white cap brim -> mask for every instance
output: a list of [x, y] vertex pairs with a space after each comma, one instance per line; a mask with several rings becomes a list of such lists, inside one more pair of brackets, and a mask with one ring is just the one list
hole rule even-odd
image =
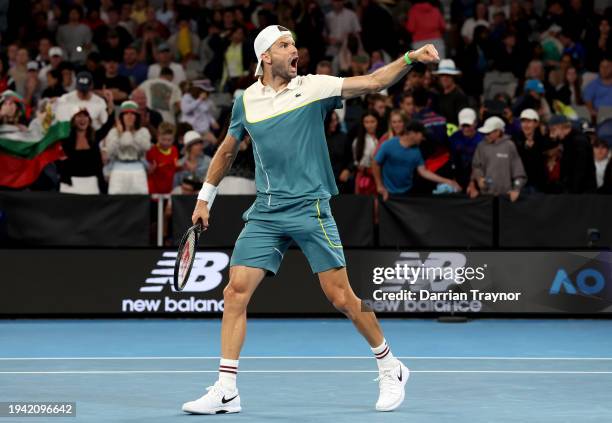
[[255, 76], [258, 76], [263, 75], [262, 61], [261, 58], [258, 62], [257, 67], [255, 72]]

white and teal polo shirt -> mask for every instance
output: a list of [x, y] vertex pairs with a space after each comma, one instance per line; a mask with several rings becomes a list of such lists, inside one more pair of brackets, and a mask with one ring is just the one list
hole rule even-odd
[[329, 111], [342, 107], [341, 100], [342, 78], [323, 75], [308, 75], [294, 77], [284, 90], [277, 92], [258, 81], [249, 87], [235, 100], [228, 134], [241, 141], [247, 133], [251, 136], [256, 167], [256, 184], [258, 197], [270, 205], [304, 199], [326, 199], [338, 193], [331, 165], [325, 137], [324, 119]]

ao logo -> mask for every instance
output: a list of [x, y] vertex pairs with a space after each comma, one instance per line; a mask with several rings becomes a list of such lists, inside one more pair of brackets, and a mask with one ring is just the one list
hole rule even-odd
[[[198, 252], [195, 257], [193, 267], [188, 281], [182, 292], [205, 292], [215, 289], [222, 281], [222, 271], [226, 268], [229, 263], [229, 257], [226, 253], [210, 252]], [[151, 276], [146, 279], [146, 285], [140, 288], [140, 292], [161, 292], [167, 284], [173, 291], [172, 281], [176, 256], [178, 252], [164, 252], [162, 259], [157, 262], [157, 267], [151, 271]]]
[[602, 291], [605, 286], [605, 279], [601, 272], [591, 268], [581, 270], [576, 276], [575, 287], [566, 271], [561, 268], [557, 272], [549, 291], [550, 295], [557, 295], [561, 293], [561, 290], [568, 294], [578, 294], [577, 290], [586, 295], [593, 295]]

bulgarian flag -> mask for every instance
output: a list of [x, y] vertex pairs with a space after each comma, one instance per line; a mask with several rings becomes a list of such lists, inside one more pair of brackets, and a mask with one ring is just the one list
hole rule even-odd
[[[70, 122], [68, 114], [62, 113], [67, 116], [56, 116], [50, 102], [43, 113], [33, 121], [27, 129], [14, 125], [0, 124], [0, 186], [14, 188], [24, 188], [36, 181], [44, 167], [62, 157], [63, 153], [61, 145], [58, 141], [68, 136], [70, 132]], [[2, 96], [2, 100], [6, 100], [6, 92]]]

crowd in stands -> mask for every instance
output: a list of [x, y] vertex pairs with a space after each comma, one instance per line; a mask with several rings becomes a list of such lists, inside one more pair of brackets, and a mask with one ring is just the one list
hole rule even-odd
[[[343, 100], [343, 108], [330, 113], [325, 120], [326, 136], [334, 175], [341, 193], [390, 196], [454, 193], [461, 191], [473, 198], [482, 194], [507, 195], [514, 201], [523, 193], [612, 193], [612, 33], [612, 7], [600, 0], [451, 0], [259, 0], [27, 0], [0, 2], [0, 63], [0, 132], [29, 130], [47, 125], [51, 116], [67, 115], [70, 121], [69, 135], [61, 141], [63, 157], [46, 167], [29, 189], [88, 194], [175, 193], [191, 194], [200, 188], [215, 150], [226, 135], [233, 99], [255, 81], [253, 41], [259, 30], [274, 23], [292, 30], [299, 53], [298, 74], [315, 73], [347, 77], [371, 73], [410, 49], [433, 43], [443, 60], [430, 66], [418, 63], [397, 84], [378, 94]], [[255, 164], [248, 134], [242, 142], [233, 168], [220, 186], [220, 194], [255, 194]]]

